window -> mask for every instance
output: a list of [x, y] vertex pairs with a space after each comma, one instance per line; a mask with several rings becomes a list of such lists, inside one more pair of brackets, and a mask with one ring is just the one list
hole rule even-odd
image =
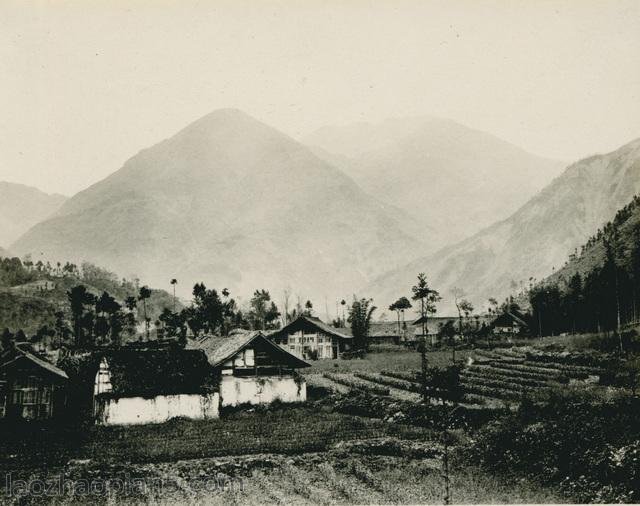
[[7, 399], [9, 403], [18, 408], [18, 412], [23, 419], [31, 419], [46, 418], [52, 415], [51, 408], [52, 386], [45, 383], [39, 378], [34, 376], [28, 376], [30, 377], [18, 379], [9, 392]]
[[245, 360], [246, 366], [251, 367], [255, 366], [255, 361], [254, 350], [252, 349], [246, 349], [244, 353], [245, 355]]

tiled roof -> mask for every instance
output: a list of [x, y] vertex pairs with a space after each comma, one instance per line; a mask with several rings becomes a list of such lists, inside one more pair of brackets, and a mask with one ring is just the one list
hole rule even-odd
[[227, 337], [213, 336], [206, 336], [194, 342], [190, 342], [188, 346], [195, 349], [199, 349], [205, 352], [210, 364], [215, 367], [219, 366], [230, 359], [256, 339], [260, 339], [275, 352], [284, 356], [286, 360], [294, 364], [295, 367], [308, 367], [308, 364], [277, 344], [268, 339], [259, 331], [254, 331], [245, 333], [235, 334]]
[[268, 337], [287, 334], [290, 331], [294, 331], [300, 326], [306, 324], [313, 326], [325, 333], [342, 339], [352, 339], [350, 332], [348, 334], [345, 329], [335, 328], [325, 323], [317, 317], [302, 315], [292, 322], [280, 329], [271, 333]]
[[27, 351], [21, 349], [13, 359], [3, 364], [0, 368], [4, 369], [20, 361], [27, 360], [54, 375], [66, 380], [68, 379], [67, 373], [53, 364]]

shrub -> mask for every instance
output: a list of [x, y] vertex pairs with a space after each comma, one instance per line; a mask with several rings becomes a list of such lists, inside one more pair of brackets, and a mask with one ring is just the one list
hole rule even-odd
[[637, 502], [640, 498], [639, 462], [640, 454], [640, 428], [634, 421], [640, 417], [640, 400], [628, 398], [606, 403], [585, 402], [579, 397], [552, 396], [548, 402], [538, 405], [526, 401], [521, 404], [519, 410], [487, 425], [476, 433], [471, 446], [464, 454], [466, 458], [492, 472], [508, 473], [536, 480], [548, 485], [559, 485], [571, 498], [580, 502], [604, 501], [609, 502]]

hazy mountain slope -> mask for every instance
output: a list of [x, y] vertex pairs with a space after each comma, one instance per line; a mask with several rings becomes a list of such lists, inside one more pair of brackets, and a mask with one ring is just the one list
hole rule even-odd
[[162, 287], [175, 276], [183, 293], [195, 282], [201, 280], [247, 297], [256, 288], [269, 288], [279, 298], [285, 285], [304, 296], [318, 297], [348, 294], [385, 270], [408, 262], [422, 245], [403, 230], [404, 222], [393, 217], [397, 212], [369, 197], [350, 178], [313, 155], [305, 146], [236, 110], [220, 110], [201, 118], [171, 138], [141, 152], [127, 161], [119, 171], [70, 199], [52, 218], [34, 227], [11, 247], [17, 252], [42, 251], [48, 258], [88, 259], [124, 274], [136, 273], [151, 284]]
[[0, 246], [8, 246], [31, 227], [49, 216], [60, 208], [67, 197], [56, 194], [47, 194], [35, 188], [19, 184], [4, 182], [0, 182]]
[[382, 200], [405, 210], [444, 237], [447, 243], [470, 236], [480, 229], [508, 216], [560, 173], [565, 164], [535, 156], [493, 136], [447, 120], [427, 117], [394, 119], [375, 125], [359, 123], [342, 127], [324, 127], [303, 139], [318, 155], [351, 175], [365, 191]]
[[583, 278], [594, 269], [602, 267], [606, 258], [606, 241], [611, 241], [615, 231], [617, 249], [622, 266], [632, 272], [632, 268], [629, 267], [633, 257], [632, 251], [639, 247], [638, 238], [640, 231], [640, 194], [638, 194], [627, 205], [616, 213], [614, 219], [599, 229], [597, 233], [591, 236], [587, 242], [570, 254], [564, 265], [545, 279], [545, 283], [558, 283], [563, 287], [575, 273], [579, 273]]
[[451, 288], [456, 286], [464, 289], [478, 308], [490, 296], [501, 298], [509, 294], [512, 283], [528, 282], [530, 277], [541, 278], [550, 274], [553, 268], [563, 265], [567, 257], [601, 226], [613, 218], [617, 210], [627, 204], [636, 193], [640, 192], [640, 138], [609, 154], [593, 156], [573, 164], [562, 174], [510, 217], [483, 230], [470, 238], [431, 255], [425, 256], [400, 269], [393, 270], [369, 284], [365, 291], [370, 296], [375, 296], [380, 304], [408, 293], [418, 272], [425, 271], [432, 283], [448, 300], [443, 301], [442, 311], [452, 310]]

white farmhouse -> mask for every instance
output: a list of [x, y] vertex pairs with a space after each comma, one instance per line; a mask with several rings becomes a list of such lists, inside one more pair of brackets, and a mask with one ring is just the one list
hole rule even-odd
[[214, 367], [219, 375], [220, 406], [235, 406], [243, 404], [267, 404], [276, 400], [287, 403], [306, 401], [306, 384], [302, 376], [296, 373], [297, 368], [310, 367], [307, 363], [271, 341], [259, 332], [246, 332], [224, 337], [207, 336], [190, 345], [204, 351], [208, 357], [210, 365]]
[[102, 354], [95, 377], [93, 397], [94, 401], [94, 415], [97, 425], [122, 425], [160, 423], [176, 417], [181, 417], [199, 420], [204, 419], [219, 418], [219, 397], [215, 372], [208, 362], [205, 354], [197, 350], [186, 350], [178, 348], [149, 350], [123, 349]]

